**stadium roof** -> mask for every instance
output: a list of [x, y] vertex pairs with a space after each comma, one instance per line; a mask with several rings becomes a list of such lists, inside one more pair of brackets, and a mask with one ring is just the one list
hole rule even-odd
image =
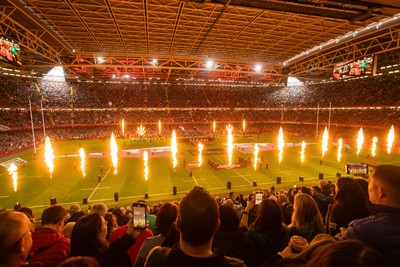
[[123, 80], [173, 82], [185, 80], [202, 81], [216, 80], [273, 83], [292, 75], [305, 80], [320, 80], [331, 76], [333, 64], [373, 54], [377, 54], [381, 65], [400, 61], [400, 1], [396, 0], [255, 0], [61, 0], [1, 0], [1, 34], [20, 43], [23, 65], [19, 71], [41, 74], [58, 65], [63, 66], [69, 79], [92, 80]]

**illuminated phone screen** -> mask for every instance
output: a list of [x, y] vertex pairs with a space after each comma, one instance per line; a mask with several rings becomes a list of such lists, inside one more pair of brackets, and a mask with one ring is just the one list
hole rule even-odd
[[146, 207], [144, 206], [133, 206], [133, 224], [134, 228], [138, 228], [143, 229], [146, 227]]

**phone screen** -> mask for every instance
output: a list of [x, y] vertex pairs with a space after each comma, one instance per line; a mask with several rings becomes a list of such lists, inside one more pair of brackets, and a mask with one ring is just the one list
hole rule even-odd
[[261, 192], [257, 192], [256, 195], [255, 204], [258, 205], [262, 202], [263, 197], [263, 193]]
[[145, 229], [146, 227], [146, 205], [144, 204], [136, 204], [134, 203], [132, 208], [133, 214], [133, 227], [139, 229]]

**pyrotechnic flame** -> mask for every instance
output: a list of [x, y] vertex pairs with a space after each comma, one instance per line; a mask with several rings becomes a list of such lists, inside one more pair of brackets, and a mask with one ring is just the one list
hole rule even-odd
[[171, 146], [171, 150], [173, 161], [173, 167], [175, 168], [177, 165], [177, 159], [176, 155], [178, 150], [177, 145], [176, 133], [174, 129], [172, 133]]
[[118, 162], [118, 148], [114, 133], [112, 133], [110, 140], [110, 145], [111, 151], [110, 153], [112, 162], [114, 169], [114, 174], [117, 174]]
[[359, 154], [362, 148], [364, 141], [364, 137], [362, 128], [361, 127], [358, 133], [357, 144], [357, 156], [359, 156]]
[[213, 131], [215, 135], [216, 129], [216, 122], [214, 119], [213, 124]]
[[343, 142], [342, 138], [339, 138], [338, 140], [338, 144], [337, 157], [339, 163], [341, 159], [341, 154], [343, 143]]
[[392, 125], [388, 135], [387, 142], [387, 151], [389, 155], [391, 153], [391, 149], [395, 138], [394, 126]]
[[124, 136], [125, 127], [125, 123], [123, 118], [121, 122], [122, 135]]
[[228, 165], [231, 166], [232, 164], [233, 146], [233, 137], [232, 133], [233, 129], [233, 126], [229, 124], [230, 125], [226, 126], [226, 129], [228, 133], [227, 139], [227, 143], [228, 161]]
[[86, 177], [85, 168], [85, 164], [86, 156], [85, 152], [83, 148], [81, 148], [79, 149], [79, 153], [81, 160], [81, 168], [83, 176], [84, 177]]
[[278, 141], [279, 158], [279, 164], [281, 163], [283, 156], [283, 150], [285, 145], [284, 142], [284, 136], [283, 131], [281, 126], [279, 130]]
[[327, 127], [325, 127], [322, 139], [322, 157], [320, 158], [323, 158], [325, 154], [328, 150], [328, 143], [329, 135]]
[[18, 180], [17, 166], [13, 163], [11, 163], [8, 169], [8, 171], [12, 178], [13, 182], [14, 192], [18, 191], [17, 190], [17, 178]]
[[49, 169], [50, 174], [50, 178], [52, 178], [52, 174], [54, 169], [54, 158], [55, 158], [53, 150], [51, 144], [50, 138], [47, 136], [45, 140], [45, 161]]
[[141, 124], [137, 129], [137, 131], [136, 131], [139, 136], [142, 137], [146, 134], [145, 126], [144, 128]]
[[243, 127], [243, 132], [245, 132], [246, 128], [246, 122], [244, 118], [242, 123]]
[[305, 141], [302, 141], [302, 145], [301, 156], [301, 162], [304, 163], [305, 157], [305, 151], [306, 145]]
[[372, 157], [375, 157], [376, 153], [376, 150], [378, 138], [376, 136], [374, 137], [373, 138], [372, 142], [371, 153]]
[[146, 151], [145, 150], [143, 154], [144, 166], [144, 177], [147, 182], [148, 180], [149, 169], [148, 166], [148, 152]]
[[257, 167], [257, 163], [258, 159], [259, 148], [257, 144], [255, 144], [254, 147], [254, 168], [256, 171]]
[[159, 135], [161, 135], [161, 119], [160, 121], [159, 119], [158, 124]]
[[200, 167], [202, 164], [202, 153], [204, 146], [200, 141], [198, 144], [198, 166]]

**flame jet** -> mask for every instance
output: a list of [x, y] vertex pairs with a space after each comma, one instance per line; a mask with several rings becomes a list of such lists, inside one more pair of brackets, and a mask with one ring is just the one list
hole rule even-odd
[[110, 145], [111, 151], [110, 153], [112, 162], [114, 169], [114, 174], [117, 174], [118, 162], [118, 148], [114, 133], [112, 133], [110, 140]]
[[302, 145], [301, 156], [301, 162], [304, 163], [305, 157], [305, 151], [306, 145], [305, 141], [302, 141]]
[[18, 178], [17, 167], [14, 163], [11, 163], [8, 169], [8, 171], [11, 176], [13, 181], [13, 184], [14, 192], [18, 191], [17, 190], [17, 182]]
[[360, 153], [364, 142], [364, 137], [362, 128], [361, 127], [358, 133], [357, 144], [357, 155], [358, 157]]
[[342, 138], [339, 138], [338, 140], [338, 144], [337, 157], [339, 163], [341, 159], [341, 154], [343, 143], [343, 142]]
[[392, 125], [388, 135], [387, 142], [387, 153], [389, 154], [391, 153], [391, 149], [395, 138], [395, 135], [394, 126]]
[[372, 142], [371, 153], [372, 157], [375, 157], [376, 153], [376, 150], [378, 138], [376, 136], [374, 137], [373, 138]]
[[259, 148], [257, 144], [255, 144], [254, 147], [254, 170], [258, 169], [257, 168], [257, 164], [258, 158]]
[[86, 156], [85, 152], [83, 148], [81, 148], [79, 149], [79, 153], [81, 160], [81, 168], [83, 176], [84, 177], [86, 177], [85, 168], [86, 160]]
[[279, 164], [280, 164], [283, 158], [283, 150], [285, 145], [284, 142], [284, 136], [283, 131], [281, 126], [279, 130], [278, 141], [279, 158]]
[[200, 141], [198, 144], [198, 166], [200, 167], [202, 164], [202, 153], [204, 146]]
[[51, 143], [50, 138], [47, 136], [45, 140], [45, 161], [49, 169], [50, 174], [50, 178], [52, 178], [52, 174], [54, 170], [54, 158], [55, 158], [53, 149]]
[[231, 166], [232, 164], [233, 146], [233, 137], [232, 133], [233, 129], [233, 126], [229, 124], [226, 128], [228, 133], [227, 139], [227, 143], [228, 161], [228, 165]]
[[173, 167], [175, 168], [177, 165], [177, 159], [176, 155], [178, 150], [177, 145], [176, 133], [174, 129], [172, 133], [171, 146], [171, 150], [173, 161]]
[[320, 158], [323, 158], [325, 154], [328, 150], [328, 146], [329, 134], [327, 128], [328, 127], [325, 127], [322, 139], [322, 157]]

